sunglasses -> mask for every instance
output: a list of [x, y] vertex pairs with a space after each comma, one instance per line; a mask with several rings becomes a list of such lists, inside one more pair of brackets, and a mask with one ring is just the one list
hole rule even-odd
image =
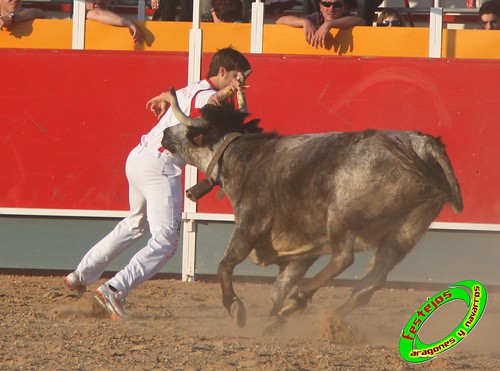
[[386, 27], [390, 25], [391, 26], [401, 26], [401, 22], [397, 20], [389, 21], [388, 20], [378, 23], [377, 24], [378, 27]]
[[343, 3], [339, 2], [334, 2], [320, 1], [321, 5], [327, 8], [333, 6], [333, 8], [341, 8], [345, 5]]

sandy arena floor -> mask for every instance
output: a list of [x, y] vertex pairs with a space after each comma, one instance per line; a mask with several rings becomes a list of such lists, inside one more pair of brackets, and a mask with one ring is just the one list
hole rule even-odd
[[[236, 283], [235, 287], [246, 306], [248, 314], [247, 327], [238, 329], [221, 305], [218, 283], [207, 282], [183, 283], [176, 280], [152, 280], [139, 287], [129, 296], [127, 308], [131, 317], [125, 321], [111, 321], [93, 306], [90, 292], [80, 299], [64, 289], [62, 277], [37, 277], [0, 275], [0, 370], [150, 370], [157, 369], [180, 370], [385, 370], [411, 369], [500, 370], [500, 347], [497, 333], [500, 328], [500, 293], [489, 293], [487, 308], [477, 327], [460, 344], [429, 362], [417, 365], [408, 363], [399, 357], [398, 346], [399, 336], [405, 324], [416, 309], [436, 292], [420, 290], [383, 289], [376, 294], [368, 305], [355, 311], [347, 320], [353, 330], [354, 337], [343, 338], [355, 343], [348, 345], [325, 339], [325, 325], [328, 311], [347, 298], [350, 290], [346, 288], [325, 287], [318, 291], [313, 301], [305, 312], [290, 319], [284, 333], [275, 337], [262, 336], [270, 307], [269, 284]], [[421, 329], [420, 338], [427, 343], [439, 340], [458, 324], [466, 312], [466, 305], [455, 300], [433, 315]]]

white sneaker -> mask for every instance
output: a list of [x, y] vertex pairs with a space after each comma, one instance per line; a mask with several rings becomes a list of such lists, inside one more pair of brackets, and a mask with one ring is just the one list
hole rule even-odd
[[71, 272], [68, 276], [64, 276], [63, 278], [66, 285], [70, 290], [75, 291], [78, 296], [82, 296], [85, 292], [86, 290], [86, 286], [82, 284], [75, 272]]
[[124, 309], [125, 301], [123, 297], [119, 293], [114, 291], [107, 283], [105, 283], [97, 288], [94, 295], [95, 300], [105, 309], [110, 313], [111, 319], [116, 320], [120, 318], [128, 317]]

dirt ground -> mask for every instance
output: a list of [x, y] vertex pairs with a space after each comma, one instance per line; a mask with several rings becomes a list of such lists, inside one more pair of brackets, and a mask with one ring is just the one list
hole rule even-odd
[[[479, 370], [500, 369], [500, 353], [498, 337], [500, 326], [500, 293], [489, 292], [487, 308], [477, 327], [458, 345], [429, 362], [422, 364], [410, 364], [400, 358], [398, 350], [399, 334], [414, 311], [436, 292], [413, 289], [385, 289], [378, 291], [368, 305], [357, 310], [346, 319], [354, 337], [343, 337], [344, 345], [333, 339], [325, 330], [329, 311], [347, 298], [350, 289], [346, 287], [325, 287], [319, 290], [306, 311], [290, 319], [282, 335], [271, 337], [262, 335], [270, 305], [269, 293], [270, 284], [236, 282], [235, 287], [246, 306], [248, 314], [247, 327], [239, 329], [223, 308], [220, 299], [219, 284], [212, 282], [185, 283], [170, 279], [158, 279], [147, 282], [132, 292], [127, 301], [127, 309], [130, 315], [127, 320], [113, 321], [105, 317], [93, 304], [91, 293], [87, 292], [81, 299], [66, 291], [61, 277], [0, 275], [0, 370], [226, 370], [231, 369], [254, 370], [324, 370], [472, 369]], [[434, 314], [421, 329], [420, 338], [428, 344], [441, 339], [458, 324], [466, 312], [466, 305], [455, 300]]]

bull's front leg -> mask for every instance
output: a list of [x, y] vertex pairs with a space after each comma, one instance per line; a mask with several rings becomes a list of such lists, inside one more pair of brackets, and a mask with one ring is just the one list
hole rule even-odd
[[223, 258], [220, 263], [218, 269], [218, 276], [221, 284], [223, 305], [231, 316], [236, 322], [239, 327], [244, 327], [246, 323], [246, 310], [241, 300], [239, 299], [234, 290], [232, 277], [235, 266], [237, 265], [247, 258], [252, 248], [252, 244], [247, 241], [251, 241], [251, 239], [239, 229], [236, 229], [232, 236]]

